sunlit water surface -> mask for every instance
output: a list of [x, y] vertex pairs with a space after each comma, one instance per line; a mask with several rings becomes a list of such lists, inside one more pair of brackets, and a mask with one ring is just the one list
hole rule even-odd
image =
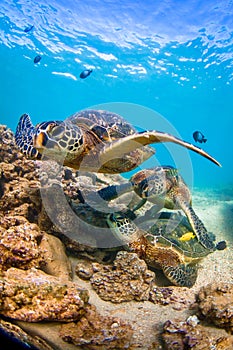
[[[200, 129], [208, 140], [206, 144], [199, 145], [220, 161], [223, 167], [219, 168], [198, 155], [188, 152], [191, 159], [187, 172], [186, 162], [175, 158], [183, 156], [176, 145], [172, 149], [172, 159], [162, 147], [158, 145], [157, 159], [158, 163], [165, 164], [175, 163], [188, 182], [203, 189], [207, 187], [220, 188], [232, 185], [233, 159], [232, 135], [233, 57], [233, 1], [223, 1], [170, 0], [164, 1], [120, 0], [116, 1], [98, 0], [77, 1], [69, 0], [52, 1], [0, 0], [0, 53], [1, 57], [0, 106], [0, 124], [6, 124], [14, 130], [20, 115], [26, 112], [30, 114], [34, 123], [45, 120], [64, 119], [76, 111], [99, 104], [122, 114], [135, 125], [141, 128], [168, 130], [170, 125], [179, 136], [193, 143], [192, 132]], [[79, 76], [83, 69], [93, 69], [92, 75], [82, 80]], [[41, 55], [42, 60], [34, 65], [33, 60], [36, 55]], [[34, 25], [33, 29], [26, 33], [25, 28]]]

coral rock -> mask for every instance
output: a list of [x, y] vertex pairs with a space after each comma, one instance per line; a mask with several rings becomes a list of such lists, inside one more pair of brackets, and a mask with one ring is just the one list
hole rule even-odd
[[125, 349], [129, 348], [130, 340], [132, 336], [132, 329], [130, 325], [123, 321], [118, 318], [108, 317], [99, 315], [96, 310], [94, 306], [89, 306], [84, 316], [78, 322], [68, 323], [61, 326], [60, 335], [64, 341], [75, 344], [77, 346], [83, 346], [87, 349], [93, 350], [102, 349], [108, 350], [109, 349]]
[[12, 349], [16, 349], [19, 345], [21, 350], [22, 349], [27, 349], [25, 348], [36, 350], [36, 349], [41, 350], [55, 350], [49, 344], [40, 337], [38, 336], [32, 335], [32, 336], [24, 331], [23, 329], [16, 325], [9, 322], [3, 321], [5, 320], [0, 320], [0, 332], [4, 334], [8, 334], [11, 339], [16, 342], [15, 347], [12, 343]]
[[185, 321], [177, 321], [179, 320], [171, 321], [167, 321], [164, 325], [164, 330], [162, 334], [162, 338], [164, 342], [164, 346], [163, 349], [170, 350], [186, 350], [190, 349], [195, 350], [207, 350], [211, 349], [222, 350], [231, 350], [233, 347], [233, 337], [228, 335], [221, 330], [220, 332], [214, 328], [209, 327], [205, 327], [201, 325], [197, 322], [193, 322], [190, 317]]
[[118, 303], [120, 302], [134, 300], [140, 301], [149, 299], [150, 288], [155, 276], [153, 272], [148, 270], [145, 262], [138, 258], [137, 254], [120, 251], [117, 255], [112, 266], [104, 266], [97, 264], [93, 264], [93, 268], [95, 272], [90, 280], [93, 287], [102, 299]]
[[87, 261], [82, 261], [80, 262], [76, 265], [75, 270], [76, 273], [81, 279], [88, 280], [92, 277], [94, 272], [93, 270], [92, 263], [90, 261], [86, 260]]
[[204, 287], [202, 287], [197, 297], [198, 306], [201, 313], [206, 319], [212, 322], [216, 325], [220, 327], [224, 328], [232, 333], [233, 333], [233, 286], [230, 282], [229, 284], [225, 283], [226, 284], [210, 284]]
[[77, 284], [67, 281], [66, 283], [62, 283], [58, 278], [48, 275], [41, 271], [34, 269], [28, 270], [26, 271], [14, 268], [11, 268], [2, 274], [0, 281], [0, 313], [5, 316], [13, 319], [31, 322], [46, 321], [62, 321], [64, 322], [78, 320], [84, 313], [89, 296], [86, 290], [77, 286]]
[[65, 250], [64, 246], [60, 240], [58, 238], [48, 234], [44, 234], [41, 242], [40, 246], [44, 251], [44, 257], [46, 261], [46, 264], [44, 268], [43, 266], [43, 271], [49, 274], [60, 278], [61, 279], [66, 280], [70, 280], [72, 275], [71, 266], [71, 264], [65, 252]]
[[24, 217], [20, 216], [7, 216], [3, 217], [0, 217], [0, 267], [4, 270], [12, 266], [21, 268], [25, 269], [29, 269], [32, 267], [42, 267], [45, 263], [43, 251], [40, 247], [40, 243], [42, 238], [42, 234], [37, 225], [29, 223]]
[[18, 155], [19, 151], [16, 145], [15, 145], [13, 132], [8, 128], [4, 125], [0, 125], [0, 162], [3, 162], [10, 163], [18, 159], [19, 158], [23, 159], [25, 157], [21, 154]]
[[188, 294], [188, 288], [182, 287], [173, 286], [169, 287], [163, 287], [153, 286], [151, 289], [150, 294], [150, 298], [149, 300], [156, 304], [167, 305], [171, 305], [173, 309], [178, 310], [187, 309], [190, 305], [194, 303], [194, 296], [191, 297], [189, 292]]

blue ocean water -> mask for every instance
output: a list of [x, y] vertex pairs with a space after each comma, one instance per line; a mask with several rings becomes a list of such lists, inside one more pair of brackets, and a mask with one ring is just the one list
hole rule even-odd
[[[164, 1], [154, 0], [85, 0], [52, 0], [35, 2], [28, 0], [0, 0], [0, 55], [1, 59], [0, 104], [0, 124], [6, 124], [14, 131], [20, 116], [24, 113], [29, 113], [34, 123], [54, 119], [64, 119], [76, 111], [98, 105], [120, 113], [141, 129], [157, 129], [163, 131], [172, 131], [187, 141], [195, 143], [192, 135], [195, 130], [201, 130], [207, 139], [207, 143], [200, 145], [223, 165], [221, 169], [193, 152], [188, 152], [190, 158], [187, 161], [179, 146], [171, 146], [171, 152], [166, 152], [161, 145], [156, 146], [157, 151], [156, 160], [162, 164], [170, 164], [174, 159], [187, 181], [198, 187], [204, 188], [208, 187], [219, 188], [233, 184], [232, 108], [233, 88], [233, 1], [218, 0], [168, 0]], [[85, 69], [93, 69], [91, 75], [85, 79], [80, 79], [79, 75]], [[40, 63], [34, 64], [33, 60], [38, 54], [42, 57]], [[34, 26], [29, 32], [23, 31], [29, 26]]]

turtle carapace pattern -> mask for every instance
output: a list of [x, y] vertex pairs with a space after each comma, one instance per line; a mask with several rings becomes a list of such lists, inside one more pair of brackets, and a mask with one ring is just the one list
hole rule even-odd
[[137, 132], [134, 127], [118, 114], [103, 110], [95, 110], [87, 109], [75, 114], [63, 121], [49, 121], [40, 123], [34, 127], [30, 119], [29, 115], [25, 114], [20, 118], [16, 131], [15, 137], [16, 143], [24, 154], [31, 158], [37, 158], [43, 154], [47, 158], [58, 160], [64, 165], [85, 171], [105, 173], [120, 173], [127, 172], [134, 169], [154, 154], [156, 150], [148, 145], [156, 143], [172, 142], [198, 153], [220, 166], [219, 162], [203, 150], [170, 134], [154, 130], [149, 131]]

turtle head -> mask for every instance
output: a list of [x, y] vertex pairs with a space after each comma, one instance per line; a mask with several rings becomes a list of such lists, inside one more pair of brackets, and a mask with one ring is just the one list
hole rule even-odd
[[43, 122], [37, 125], [35, 128], [33, 143], [33, 145], [40, 153], [45, 152], [45, 155], [51, 156], [56, 155], [72, 154], [76, 155], [82, 152], [83, 144], [83, 136], [82, 132], [79, 127], [69, 123], [60, 121], [51, 121], [47, 122]]
[[133, 236], [137, 235], [138, 229], [136, 225], [125, 215], [120, 213], [112, 213], [108, 215], [107, 222], [114, 235], [119, 239], [124, 241], [127, 243], [132, 240]]

